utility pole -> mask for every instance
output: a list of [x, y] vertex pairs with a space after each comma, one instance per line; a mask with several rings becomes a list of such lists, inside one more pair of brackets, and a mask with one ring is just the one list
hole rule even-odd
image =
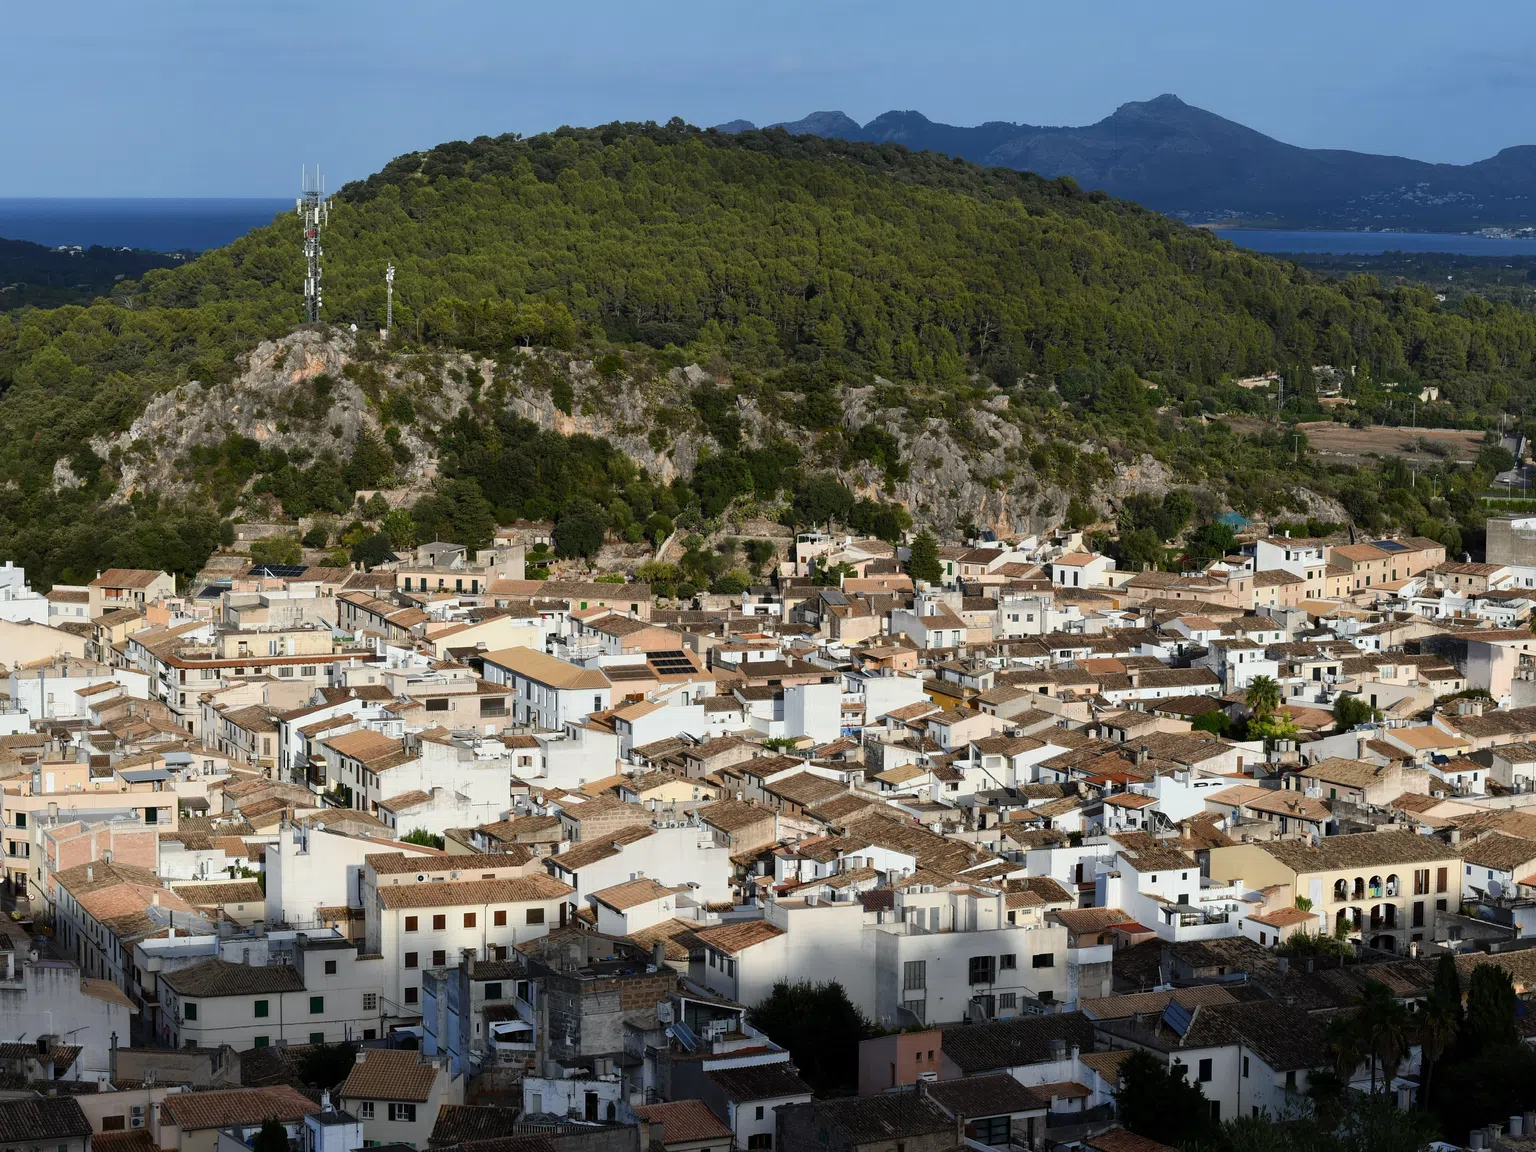
[[387, 297], [385, 334], [386, 340], [392, 328], [392, 296], [395, 273], [395, 266], [390, 261], [387, 265], [385, 276]]
[[324, 197], [323, 182], [318, 165], [312, 177], [307, 168], [301, 169], [301, 196], [296, 203], [296, 212], [303, 220], [303, 246], [306, 262], [305, 297], [305, 323], [319, 322], [322, 303], [321, 286], [321, 259], [320, 230], [328, 220], [328, 202]]

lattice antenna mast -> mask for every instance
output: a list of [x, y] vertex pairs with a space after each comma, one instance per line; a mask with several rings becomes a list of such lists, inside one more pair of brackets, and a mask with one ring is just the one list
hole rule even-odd
[[323, 179], [318, 164], [312, 176], [307, 167], [301, 170], [301, 195], [296, 204], [296, 211], [303, 223], [303, 243], [306, 262], [305, 295], [305, 318], [307, 323], [319, 322], [322, 303], [321, 280], [321, 254], [320, 234], [322, 226], [328, 222], [328, 201], [325, 196]]
[[395, 276], [395, 267], [390, 261], [387, 265], [385, 276], [387, 297], [385, 334], [386, 339], [392, 329], [392, 302], [393, 284]]

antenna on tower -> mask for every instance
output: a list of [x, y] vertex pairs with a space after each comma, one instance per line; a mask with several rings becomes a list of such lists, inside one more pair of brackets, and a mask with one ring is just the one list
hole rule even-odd
[[392, 300], [393, 284], [395, 276], [395, 268], [392, 262], [387, 264], [385, 276], [387, 297], [386, 312], [386, 323], [384, 333], [386, 340], [392, 328]]
[[319, 322], [322, 303], [321, 286], [321, 257], [320, 232], [323, 225], [328, 222], [328, 201], [325, 197], [323, 180], [318, 165], [312, 176], [306, 167], [301, 169], [301, 195], [296, 204], [296, 212], [303, 220], [303, 245], [306, 262], [305, 297], [305, 323]]

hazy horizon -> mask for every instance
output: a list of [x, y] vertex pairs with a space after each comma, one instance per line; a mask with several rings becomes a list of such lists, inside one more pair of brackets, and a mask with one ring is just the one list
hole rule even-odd
[[788, 0], [770, 11], [680, 0], [659, 10], [601, 1], [578, 8], [513, 8], [472, 0], [446, 0], [429, 8], [393, 0], [340, 0], [317, 8], [282, 0], [235, 7], [167, 0], [145, 7], [83, 0], [74, 6], [22, 6], [10, 12], [0, 60], [15, 90], [29, 94], [26, 112], [0, 125], [0, 144], [12, 161], [0, 174], [0, 197], [281, 197], [293, 194], [301, 164], [321, 163], [333, 187], [375, 171], [394, 156], [452, 139], [626, 120], [683, 118], [702, 127], [740, 118], [763, 124], [838, 109], [863, 123], [890, 109], [914, 109], [937, 121], [969, 125], [995, 119], [1057, 126], [1091, 124], [1125, 103], [1166, 93], [1289, 143], [1465, 164], [1535, 139], [1536, 70], [1530, 66], [1536, 9], [1505, 2], [1479, 7], [1476, 18], [1430, 3], [1293, 4], [1279, 23], [1265, 13], [1203, 2], [1180, 5], [1177, 18], [1127, 2], [1059, 10], [981, 0], [936, 9], [904, 0], [827, 5]]

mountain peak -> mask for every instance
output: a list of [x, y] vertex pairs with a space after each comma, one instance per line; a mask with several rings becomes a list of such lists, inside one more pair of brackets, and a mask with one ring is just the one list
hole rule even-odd
[[792, 135], [814, 135], [826, 137], [846, 137], [851, 133], [859, 133], [861, 125], [841, 111], [816, 111], [798, 121], [777, 123], [769, 126], [781, 128]]

